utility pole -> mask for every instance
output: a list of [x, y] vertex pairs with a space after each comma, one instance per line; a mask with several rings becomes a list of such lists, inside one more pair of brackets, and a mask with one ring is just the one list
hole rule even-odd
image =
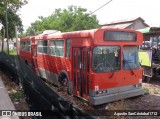
[[4, 45], [5, 33], [5, 28], [3, 26], [3, 30], [2, 41], [2, 52], [4, 52]]
[[6, 31], [7, 43], [7, 51], [9, 55], [9, 44], [8, 39], [9, 41], [8, 34], [8, 18], [7, 9], [8, 3], [6, 3], [6, 13], [5, 18], [6, 16], [5, 20], [6, 18]]
[[17, 55], [19, 55], [19, 50], [18, 52], [19, 49], [18, 40], [17, 27], [15, 24], [15, 30], [16, 42], [16, 47]]

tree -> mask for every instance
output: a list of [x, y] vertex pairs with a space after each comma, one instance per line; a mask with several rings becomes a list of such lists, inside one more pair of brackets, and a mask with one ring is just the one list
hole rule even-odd
[[0, 14], [4, 13], [2, 12], [5, 11], [6, 7], [6, 6], [11, 9], [15, 12], [24, 5], [28, 3], [28, 0], [0, 0]]
[[44, 17], [40, 16], [38, 20], [33, 23], [32, 23], [32, 26], [28, 29], [28, 33], [32, 31], [33, 33], [33, 24], [36, 32], [38, 31], [51, 30], [51, 29], [58, 30], [64, 32], [74, 31], [81, 30], [91, 29], [98, 28], [100, 26], [97, 19], [95, 15], [91, 15], [91, 17], [88, 12], [87, 14], [87, 9], [86, 9], [79, 7], [71, 6], [67, 8], [69, 9], [60, 10], [62, 9], [56, 9], [53, 13], [53, 14], [47, 17]]
[[[8, 32], [9, 38], [13, 39], [11, 38], [15, 37], [15, 25], [18, 26], [18, 31], [21, 32], [23, 31], [23, 28], [21, 18], [16, 14], [9, 8], [7, 11], [8, 17], [8, 24], [9, 28], [8, 26]], [[0, 19], [2, 23], [4, 26], [5, 28], [6, 24], [5, 13], [4, 13], [0, 15]]]
[[35, 28], [33, 24], [30, 25], [32, 26], [27, 29], [25, 34], [27, 35], [34, 36], [35, 34]]
[[0, 21], [3, 25], [5, 28], [6, 30], [6, 13], [7, 11], [8, 27], [9, 25], [8, 30], [8, 32], [9, 38], [13, 38], [15, 33], [15, 25], [19, 26], [18, 27], [18, 31], [21, 32], [22, 32], [23, 28], [22, 30], [22, 22], [20, 18], [16, 13], [18, 9], [22, 7], [23, 5], [27, 4], [27, 1], [29, 0], [1, 0], [0, 3]]

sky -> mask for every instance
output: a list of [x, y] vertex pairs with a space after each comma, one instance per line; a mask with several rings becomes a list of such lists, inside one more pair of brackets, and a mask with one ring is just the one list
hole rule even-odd
[[[109, 4], [105, 6], [96, 12], [94, 13], [99, 21], [100, 24], [103, 24], [108, 23], [113, 21], [129, 19], [133, 18], [140, 17], [146, 21], [144, 22], [151, 26], [160, 26], [160, 12], [159, 14], [160, 8], [160, 0], [112, 0]], [[31, 23], [37, 20], [38, 20], [38, 16], [41, 16], [46, 17], [52, 14], [54, 10], [59, 8], [64, 9], [65, 9], [69, 6], [73, 5], [75, 6], [79, 6], [88, 10], [88, 12], [92, 12], [94, 11], [109, 1], [111, 0], [27, 0], [29, 1], [28, 4], [22, 7], [19, 12], [23, 24], [25, 28], [26, 27], [30, 26]]]

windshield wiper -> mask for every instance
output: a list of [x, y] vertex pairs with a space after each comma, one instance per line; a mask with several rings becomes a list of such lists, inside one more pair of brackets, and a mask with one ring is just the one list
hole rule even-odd
[[132, 76], [133, 75], [135, 74], [133, 70], [130, 65], [124, 57], [124, 55], [122, 51], [123, 59], [123, 64], [125, 60], [125, 62], [128, 66]]
[[116, 70], [115, 70], [114, 66], [112, 66], [113, 70], [113, 71], [110, 77], [108, 78], [112, 78], [113, 77]]
[[112, 78], [114, 74], [115, 71], [114, 70], [115, 70], [111, 64], [110, 64], [108, 60], [106, 60], [112, 69], [113, 69], [113, 72], [109, 78]]
[[115, 71], [114, 69], [110, 77], [108, 78], [112, 78], [115, 72]]

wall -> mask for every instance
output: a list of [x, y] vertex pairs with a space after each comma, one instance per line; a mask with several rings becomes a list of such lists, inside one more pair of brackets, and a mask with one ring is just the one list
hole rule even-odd
[[136, 30], [146, 28], [147, 27], [143, 22], [141, 19], [137, 19], [132, 25], [126, 28], [127, 29], [132, 29]]

